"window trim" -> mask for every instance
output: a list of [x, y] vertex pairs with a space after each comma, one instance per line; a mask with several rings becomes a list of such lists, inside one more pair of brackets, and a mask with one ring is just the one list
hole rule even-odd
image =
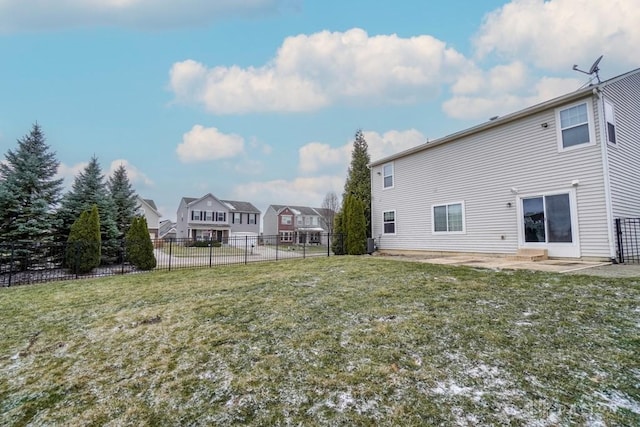
[[[563, 152], [587, 147], [595, 145], [596, 141], [595, 132], [595, 124], [592, 99], [590, 98], [562, 106], [555, 109], [557, 143], [558, 151]], [[561, 112], [571, 108], [576, 107], [583, 104], [585, 104], [587, 108], [587, 121], [586, 123], [588, 127], [589, 142], [579, 144], [566, 147], [564, 145], [562, 130], [563, 131], [561, 120]]]
[[[609, 99], [604, 98], [603, 102], [603, 106], [604, 112], [603, 111], [605, 126], [605, 135], [608, 145], [615, 147], [619, 146], [618, 145], [618, 137], [617, 124], [615, 118], [615, 108], [613, 103], [608, 100]], [[611, 141], [609, 133], [609, 122], [613, 126], [614, 136], [615, 141]], [[611, 111], [611, 117], [609, 115], [607, 112], [607, 107], [609, 107]], [[608, 119], [611, 118], [611, 120], [611, 121]]]
[[[395, 182], [395, 169], [394, 162], [390, 162], [383, 165], [382, 166], [382, 186], [383, 190], [390, 189], [394, 188]], [[391, 167], [391, 171], [390, 175], [386, 175], [385, 173], [385, 169], [386, 165]], [[385, 180], [387, 177], [391, 177], [391, 184], [390, 186], [386, 186]]]
[[[396, 235], [397, 233], [397, 214], [395, 209], [391, 210], [387, 210], [382, 212], [382, 234], [385, 235]], [[385, 230], [385, 224], [387, 223], [391, 223], [391, 221], [385, 221], [384, 214], [390, 212], [394, 213], [393, 214], [393, 219], [394, 229], [393, 233], [387, 233]]]
[[[280, 224], [283, 225], [293, 225], [293, 215], [287, 214], [283, 214], [281, 215], [280, 216]], [[285, 218], [289, 219], [288, 220], [288, 222], [284, 222]]]
[[[431, 205], [431, 228], [432, 234], [437, 235], [456, 235], [466, 234], [466, 210], [464, 201], [455, 201], [451, 202], [436, 204]], [[449, 223], [448, 212], [449, 206], [454, 205], [461, 205], [462, 226], [462, 230], [456, 231], [449, 231]], [[438, 207], [443, 207], [443, 206], [447, 208], [447, 231], [435, 231], [435, 208]]]

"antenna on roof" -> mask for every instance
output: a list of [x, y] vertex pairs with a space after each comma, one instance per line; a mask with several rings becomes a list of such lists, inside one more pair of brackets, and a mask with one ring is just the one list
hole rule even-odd
[[573, 70], [589, 75], [593, 75], [594, 74], [598, 81], [598, 83], [601, 83], [598, 72], [599, 72], [599, 68], [598, 66], [603, 57], [603, 55], [602, 55], [593, 63], [588, 72], [578, 69], [578, 66], [574, 64], [573, 66]]

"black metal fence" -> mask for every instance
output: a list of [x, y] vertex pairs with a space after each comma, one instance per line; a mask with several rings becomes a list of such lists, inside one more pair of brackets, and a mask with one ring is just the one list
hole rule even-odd
[[630, 263], [640, 263], [640, 218], [616, 218], [615, 222], [617, 241], [617, 261], [620, 263], [632, 264]]
[[[335, 238], [340, 246], [344, 240], [341, 235], [324, 234], [313, 243], [288, 241], [282, 241], [280, 236], [252, 236], [230, 237], [221, 242], [213, 240], [192, 240], [186, 239], [152, 240], [156, 262], [155, 271], [185, 268], [211, 268], [216, 266], [234, 264], [246, 264], [252, 262], [264, 262], [333, 255], [332, 245]], [[125, 259], [125, 241], [107, 243], [103, 243], [103, 255], [101, 265], [86, 274], [78, 274], [64, 267], [64, 260], [67, 249], [67, 243], [42, 243], [26, 242], [0, 243], [0, 286], [6, 287], [15, 285], [134, 273], [142, 272]], [[111, 255], [104, 256], [105, 252]]]

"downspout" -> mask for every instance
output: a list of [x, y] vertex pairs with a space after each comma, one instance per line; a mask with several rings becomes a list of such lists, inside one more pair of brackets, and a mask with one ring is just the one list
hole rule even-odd
[[595, 94], [600, 101], [598, 105], [600, 120], [600, 130], [601, 150], [603, 169], [605, 202], [607, 221], [607, 229], [609, 237], [609, 244], [610, 258], [612, 262], [616, 262], [616, 249], [615, 244], [616, 240], [613, 225], [614, 221], [613, 216], [611, 191], [610, 186], [610, 180], [607, 148], [608, 150], [608, 141], [606, 133], [607, 126], [606, 121], [604, 99], [602, 92], [599, 87], [593, 89], [594, 96]]

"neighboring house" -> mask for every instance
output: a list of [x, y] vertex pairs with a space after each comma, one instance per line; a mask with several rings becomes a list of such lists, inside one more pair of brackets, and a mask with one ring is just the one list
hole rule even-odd
[[162, 220], [159, 224], [158, 238], [164, 240], [172, 240], [176, 239], [176, 223], [169, 220]]
[[207, 240], [211, 239], [227, 243], [230, 237], [250, 236], [255, 237], [259, 236], [260, 211], [250, 203], [238, 201], [220, 200], [210, 193], [200, 198], [193, 198], [183, 197], [177, 210], [176, 235], [177, 239]]
[[265, 212], [263, 222], [263, 233], [265, 237], [278, 236], [279, 243], [290, 244], [294, 243], [299, 244], [326, 244], [327, 238], [328, 228], [325, 221], [326, 214], [325, 209], [302, 206], [280, 205], [270, 205]]
[[380, 250], [408, 250], [516, 254], [520, 249], [547, 250], [550, 257], [616, 259], [615, 217], [640, 217], [640, 68], [609, 80], [493, 120], [371, 163], [372, 211], [372, 234]]
[[159, 220], [162, 215], [158, 211], [156, 206], [153, 200], [148, 199], [144, 199], [137, 195], [137, 201], [138, 205], [137, 214], [144, 216], [147, 222], [147, 225], [151, 239], [157, 239], [159, 235]]

